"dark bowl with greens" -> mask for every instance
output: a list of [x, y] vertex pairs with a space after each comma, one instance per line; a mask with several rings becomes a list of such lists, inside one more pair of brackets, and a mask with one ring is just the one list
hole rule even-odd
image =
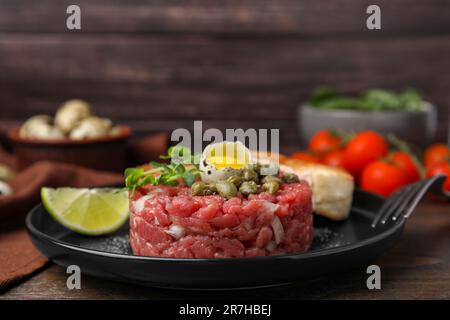
[[423, 100], [421, 94], [411, 88], [400, 92], [380, 89], [369, 89], [356, 96], [349, 96], [340, 94], [328, 87], [319, 87], [313, 94], [309, 102], [298, 107], [298, 122], [297, 123], [301, 139], [304, 144], [318, 131], [324, 129], [333, 129], [354, 132], [365, 130], [373, 130], [383, 134], [392, 133], [405, 140], [419, 146], [423, 146], [429, 143], [434, 137], [437, 125], [437, 119], [436, 108], [430, 103]]

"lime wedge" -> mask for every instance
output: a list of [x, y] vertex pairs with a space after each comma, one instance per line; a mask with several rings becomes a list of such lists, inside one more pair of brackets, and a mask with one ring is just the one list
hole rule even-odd
[[87, 235], [102, 235], [115, 231], [123, 225], [129, 217], [128, 196], [128, 192], [124, 189], [100, 188], [89, 189], [85, 188], [47, 188], [45, 187], [41, 189], [41, 199], [46, 209], [54, 219], [64, 226], [73, 231]]

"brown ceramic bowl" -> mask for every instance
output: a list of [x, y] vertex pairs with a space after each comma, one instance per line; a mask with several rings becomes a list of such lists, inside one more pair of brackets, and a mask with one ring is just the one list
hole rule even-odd
[[107, 171], [122, 171], [126, 165], [127, 152], [126, 147], [127, 141], [133, 131], [127, 126], [120, 126], [120, 134], [113, 136], [107, 136], [99, 138], [82, 140], [57, 139], [33, 139], [20, 137], [18, 128], [11, 129], [7, 134], [12, 143], [17, 160], [17, 165], [19, 169], [23, 169], [36, 162], [44, 160], [74, 164], [93, 169]]

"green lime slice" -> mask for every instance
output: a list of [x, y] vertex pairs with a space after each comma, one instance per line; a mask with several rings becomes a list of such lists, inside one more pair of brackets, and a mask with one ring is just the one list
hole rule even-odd
[[100, 188], [89, 189], [85, 188], [47, 188], [45, 187], [41, 189], [41, 199], [46, 209], [54, 219], [64, 226], [73, 231], [87, 235], [101, 235], [110, 233], [115, 231], [123, 225], [129, 217], [128, 192], [124, 189]]

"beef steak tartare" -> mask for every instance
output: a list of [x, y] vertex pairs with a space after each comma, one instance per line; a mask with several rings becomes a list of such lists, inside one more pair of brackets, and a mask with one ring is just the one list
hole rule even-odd
[[193, 195], [191, 188], [184, 186], [147, 185], [130, 192], [130, 244], [135, 255], [183, 258], [218, 258], [262, 256], [304, 252], [309, 249], [313, 236], [312, 193], [309, 185], [304, 181], [281, 184], [275, 192], [260, 192], [245, 196], [240, 193], [228, 198], [218, 194], [208, 195]]

